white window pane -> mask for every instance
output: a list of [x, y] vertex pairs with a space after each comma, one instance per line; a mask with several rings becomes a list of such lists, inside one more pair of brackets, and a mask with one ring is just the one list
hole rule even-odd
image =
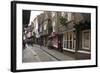
[[71, 13], [68, 13], [68, 21], [71, 21]]
[[83, 36], [82, 41], [82, 48], [85, 49], [90, 49], [90, 32], [88, 31], [83, 31], [83, 33], [82, 38]]

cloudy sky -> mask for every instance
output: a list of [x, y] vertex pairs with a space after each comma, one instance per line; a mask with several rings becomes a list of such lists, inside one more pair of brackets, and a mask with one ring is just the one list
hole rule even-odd
[[44, 12], [42, 11], [31, 11], [30, 20], [30, 24], [32, 20], [33, 21], [36, 16], [41, 14], [42, 13]]
[[[42, 13], [44, 12], [42, 11], [31, 11], [30, 20], [29, 26], [30, 25], [32, 21], [36, 18], [36, 16], [41, 14]], [[38, 22], [37, 24], [38, 20], [35, 25], [36, 26], [34, 30], [36, 34], [36, 37], [39, 37], [38, 28]]]

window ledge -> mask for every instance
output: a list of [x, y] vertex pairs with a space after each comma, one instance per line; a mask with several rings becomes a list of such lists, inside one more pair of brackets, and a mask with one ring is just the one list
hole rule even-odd
[[[81, 50], [76, 51], [79, 53], [91, 54], [92, 53], [87, 51]], [[70, 51], [71, 52], [75, 52], [75, 49], [69, 49], [63, 48], [63, 50]]]
[[63, 48], [63, 50], [70, 51], [71, 52], [75, 52], [75, 49], [69, 49]]
[[91, 54], [91, 52], [80, 50], [77, 51], [80, 53]]

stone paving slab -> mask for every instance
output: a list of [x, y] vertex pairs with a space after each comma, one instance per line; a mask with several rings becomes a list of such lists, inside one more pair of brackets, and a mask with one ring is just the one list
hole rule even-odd
[[39, 47], [37, 48], [41, 47], [39, 48], [45, 51], [49, 54], [50, 54], [55, 57], [62, 61], [65, 60], [75, 60], [75, 58], [68, 56], [68, 55], [58, 51], [54, 49], [49, 49], [46, 47], [42, 46], [40, 47], [39, 45], [33, 45]]
[[25, 48], [22, 53], [22, 62], [27, 62], [25, 63], [30, 62], [37, 62], [37, 59], [35, 58], [33, 53], [27, 48]]
[[22, 53], [22, 62], [26, 63], [29, 62], [42, 62], [55, 61], [64, 61], [67, 60], [65, 61], [70, 60], [75, 60], [75, 58], [71, 57], [68, 55], [58, 51], [59, 50], [51, 49], [46, 48], [48, 47], [40, 46], [35, 44], [32, 46], [28, 45], [27, 48], [24, 49]]
[[39, 46], [37, 47], [38, 46], [33, 46], [27, 45], [27, 46], [22, 52], [22, 61], [23, 63], [34, 62], [44, 62], [53, 61], [57, 61], [57, 59], [56, 59], [47, 53], [45, 51], [41, 50]]

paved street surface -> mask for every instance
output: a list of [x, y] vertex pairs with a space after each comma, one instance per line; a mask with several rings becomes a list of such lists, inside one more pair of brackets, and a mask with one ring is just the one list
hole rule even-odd
[[49, 49], [46, 47], [41, 46], [41, 48], [39, 45], [35, 45], [35, 43], [33, 46], [29, 45], [26, 45], [26, 48], [23, 50], [22, 55], [22, 61], [25, 62], [41, 62], [54, 61], [58, 61], [69, 60], [73, 60], [75, 59], [62, 53], [58, 51], [53, 49]]

